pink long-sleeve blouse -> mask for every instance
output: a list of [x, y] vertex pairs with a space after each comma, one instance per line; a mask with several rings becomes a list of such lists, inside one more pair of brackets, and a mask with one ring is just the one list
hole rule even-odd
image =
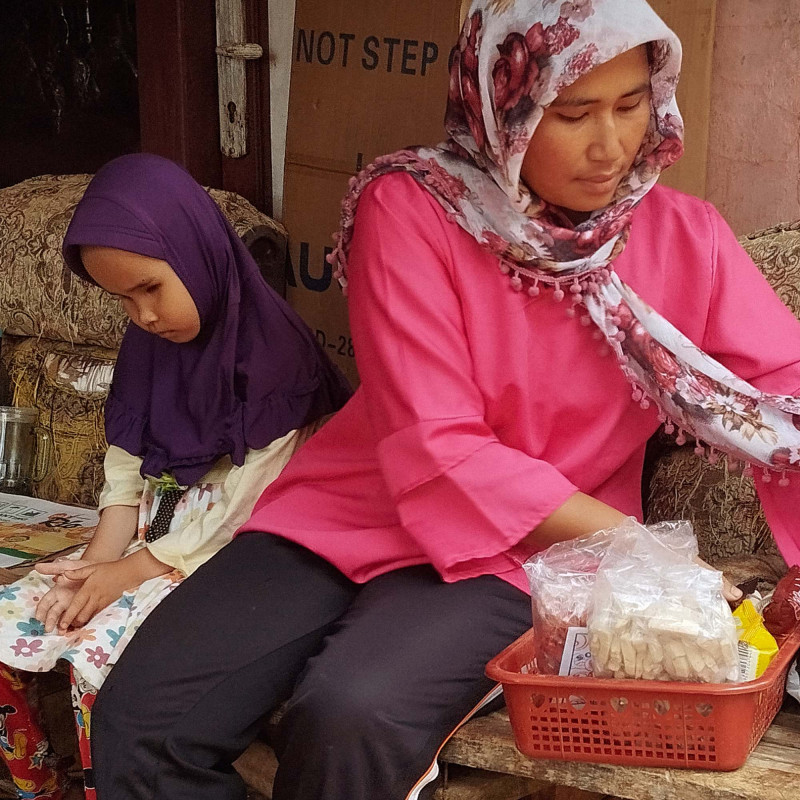
[[[578, 490], [641, 519], [641, 476], [646, 442], [659, 425], [654, 408], [644, 410], [631, 400], [631, 388], [610, 354], [604, 356], [589, 327], [566, 315], [568, 302], [555, 303], [549, 290], [535, 298], [512, 290], [496, 259], [456, 225], [447, 221], [440, 205], [409, 176], [397, 173], [378, 178], [365, 190], [358, 209], [349, 260], [349, 309], [361, 385], [349, 403], [297, 454], [280, 477], [267, 488], [243, 530], [268, 531], [306, 546], [358, 583], [400, 567], [430, 562], [446, 582], [491, 573], [527, 591], [527, 582], [519, 562], [529, 555], [520, 542], [534, 528]], [[628, 245], [615, 264], [616, 271], [640, 296], [712, 356], [764, 391], [795, 394], [800, 386], [800, 324], [778, 298], [712, 206], [676, 191], [656, 186], [637, 208]], [[772, 532], [789, 563], [800, 562], [800, 475], [787, 488], [759, 483], [758, 489]]]

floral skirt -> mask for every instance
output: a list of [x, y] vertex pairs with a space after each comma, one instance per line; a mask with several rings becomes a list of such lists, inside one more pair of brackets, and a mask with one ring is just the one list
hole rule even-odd
[[[59, 659], [68, 661], [78, 675], [96, 688], [100, 688], [111, 667], [118, 659], [130, 639], [147, 616], [181, 580], [181, 574], [175, 572], [146, 581], [132, 592], [127, 592], [117, 601], [96, 614], [85, 626], [62, 634], [57, 632], [45, 633], [44, 625], [35, 618], [35, 610], [39, 601], [53, 585], [52, 577], [33, 571], [15, 583], [0, 588], [0, 662], [16, 669], [31, 672], [45, 672], [51, 670]], [[132, 552], [143, 547], [137, 542], [126, 551]], [[80, 558], [81, 550], [67, 557], [76, 559]]]
[[[59, 659], [69, 662], [76, 676], [97, 689], [101, 687], [109, 671], [146, 617], [183, 579], [183, 574], [177, 571], [148, 580], [96, 614], [84, 627], [61, 634], [57, 632], [45, 633], [44, 625], [35, 618], [35, 610], [39, 601], [54, 584], [52, 579], [33, 570], [24, 577], [12, 584], [0, 587], [0, 662], [15, 669], [31, 672], [45, 672], [51, 670]], [[220, 499], [221, 484], [200, 484], [190, 487], [176, 507], [169, 531], [177, 530], [211, 508]], [[160, 503], [160, 489], [145, 481], [140, 505], [137, 537], [125, 551], [125, 556], [145, 547], [144, 537]], [[65, 557], [79, 560], [84, 548]]]

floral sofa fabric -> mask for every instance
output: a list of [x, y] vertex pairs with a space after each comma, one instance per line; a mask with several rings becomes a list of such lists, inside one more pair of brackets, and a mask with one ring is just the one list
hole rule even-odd
[[[35, 495], [52, 501], [95, 505], [102, 485], [102, 462], [106, 447], [103, 423], [103, 407], [113, 373], [113, 365], [128, 320], [115, 298], [73, 276], [61, 260], [61, 243], [75, 207], [92, 175], [44, 175], [0, 190], [0, 260], [3, 278], [0, 282], [0, 328], [3, 332], [0, 358], [9, 378], [12, 404], [39, 408], [39, 426], [48, 435], [51, 447], [50, 470], [32, 488]], [[235, 193], [212, 189], [210, 194], [254, 254], [266, 278], [277, 291], [282, 291], [286, 242], [286, 230]]]

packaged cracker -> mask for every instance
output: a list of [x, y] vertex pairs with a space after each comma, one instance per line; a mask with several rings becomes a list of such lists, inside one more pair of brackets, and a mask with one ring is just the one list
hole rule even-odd
[[593, 608], [588, 620], [590, 646], [595, 677], [722, 683], [738, 680], [737, 634], [733, 617], [722, 593], [723, 585], [722, 574], [699, 565], [684, 552], [677, 552], [666, 546], [647, 529], [639, 525], [638, 536], [615, 541], [597, 571], [593, 596]]
[[738, 628], [739, 680], [744, 681], [752, 680], [762, 675], [778, 652], [778, 646], [776, 640], [764, 625], [763, 619], [750, 599], [745, 599], [733, 613]]

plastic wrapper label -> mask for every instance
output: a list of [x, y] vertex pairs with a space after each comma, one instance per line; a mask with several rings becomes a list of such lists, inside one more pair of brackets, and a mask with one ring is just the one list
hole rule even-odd
[[589, 638], [588, 627], [570, 627], [567, 632], [559, 673], [560, 676], [581, 677], [591, 677], [593, 674], [592, 659], [589, 647]]

